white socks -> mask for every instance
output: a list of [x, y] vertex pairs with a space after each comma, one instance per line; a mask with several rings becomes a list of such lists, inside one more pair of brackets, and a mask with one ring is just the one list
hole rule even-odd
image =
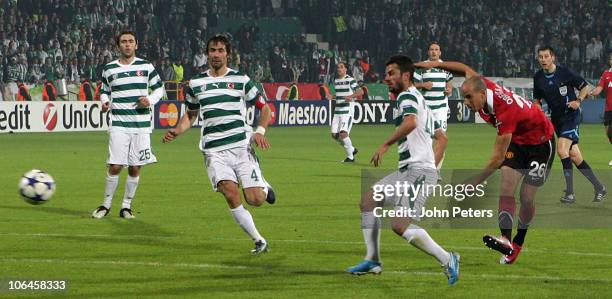
[[230, 210], [235, 220], [238, 224], [254, 241], [258, 241], [263, 240], [265, 243], [265, 240], [259, 233], [256, 228], [252, 217], [250, 213], [241, 205], [238, 207]]
[[128, 175], [126, 180], [124, 196], [122, 205], [122, 209], [125, 208], [130, 209], [132, 200], [135, 195], [138, 186], [139, 180], [139, 176], [137, 177], [132, 177]]
[[450, 260], [450, 254], [438, 245], [429, 235], [425, 230], [414, 224], [410, 224], [402, 236], [404, 238], [411, 244], [426, 253], [436, 258], [442, 266], [447, 265]]
[[353, 152], [354, 152], [354, 148], [352, 145], [352, 143], [350, 137], [346, 137], [348, 138], [342, 139], [343, 147], [345, 148], [347, 156], [350, 159], [354, 159]]
[[367, 250], [366, 254], [365, 259], [373, 261], [380, 262], [380, 219], [374, 216], [373, 212], [361, 212], [362, 224], [362, 230]]
[[117, 175], [111, 175], [107, 173], [105, 186], [103, 207], [104, 206], [108, 209], [110, 209], [113, 197], [118, 185], [119, 176]]

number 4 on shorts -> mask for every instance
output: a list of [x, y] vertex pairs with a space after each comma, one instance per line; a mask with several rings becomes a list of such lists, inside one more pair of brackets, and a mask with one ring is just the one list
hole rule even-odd
[[251, 176], [251, 178], [255, 181], [259, 181], [259, 178], [258, 177], [255, 169], [253, 169]]

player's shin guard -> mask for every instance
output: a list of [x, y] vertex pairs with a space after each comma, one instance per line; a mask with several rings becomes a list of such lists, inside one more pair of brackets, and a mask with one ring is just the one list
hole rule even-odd
[[515, 198], [512, 196], [500, 196], [499, 201], [499, 208], [498, 215], [499, 227], [502, 235], [509, 240], [511, 240], [512, 231], [513, 225], [513, 221], [515, 210], [516, 203], [515, 202]]
[[105, 185], [104, 198], [103, 206], [107, 208], [108, 209], [110, 209], [112, 202], [113, 197], [118, 185], [119, 177], [118, 175], [113, 175], [107, 174], [105, 181]]
[[133, 177], [128, 175], [126, 180], [124, 196], [122, 204], [122, 209], [130, 209], [132, 200], [134, 198], [139, 182], [139, 176], [137, 177]]
[[595, 190], [599, 190], [603, 189], [603, 186], [597, 178], [591, 168], [585, 160], [583, 160], [583, 162], [579, 165], [577, 165], [577, 167], [580, 171], [593, 185], [595, 189]]
[[535, 204], [532, 200], [530, 203], [521, 203], [519, 214], [519, 219], [517, 229], [517, 233], [512, 242], [521, 246], [523, 245], [526, 234], [530, 224], [535, 214]]
[[367, 251], [366, 253], [365, 260], [369, 260], [379, 262], [380, 260], [380, 237], [381, 219], [374, 216], [373, 212], [361, 212], [361, 222], [362, 230]]
[[563, 171], [566, 183], [566, 195], [573, 194], [573, 175], [572, 162], [570, 157], [566, 157], [568, 158], [561, 159], [561, 162], [563, 167]]
[[252, 215], [241, 205], [236, 208], [230, 209], [233, 216], [238, 225], [255, 241], [260, 241], [265, 240], [259, 233], [255, 226]]
[[450, 253], [446, 251], [434, 241], [426, 231], [420, 227], [414, 224], [410, 224], [402, 236], [404, 238], [412, 245], [418, 248], [424, 252], [436, 258], [442, 266], [447, 265], [450, 259]]

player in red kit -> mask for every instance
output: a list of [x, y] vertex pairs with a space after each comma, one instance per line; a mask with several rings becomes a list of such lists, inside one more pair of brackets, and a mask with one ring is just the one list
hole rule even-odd
[[[601, 77], [598, 85], [591, 93], [592, 96], [598, 96], [604, 89], [605, 91], [606, 99], [604, 121], [604, 124], [609, 141], [612, 145], [612, 52], [609, 55], [609, 60], [610, 68], [604, 71]], [[609, 166], [612, 166], [612, 159], [609, 163]]]
[[[472, 111], [477, 112], [490, 124], [497, 128], [497, 136], [492, 156], [482, 172], [468, 182], [476, 186], [501, 167], [501, 182], [498, 219], [502, 237], [484, 235], [483, 240], [487, 246], [502, 253], [501, 264], [513, 264], [521, 250], [530, 223], [535, 213], [535, 196], [539, 187], [543, 185], [547, 178], [554, 158], [555, 149], [553, 137], [554, 128], [539, 106], [513, 93], [509, 90], [485, 78], [463, 63], [455, 62], [428, 62], [415, 63], [415, 67], [428, 68], [439, 68], [465, 74], [466, 79], [461, 88], [461, 93], [464, 98], [464, 102]], [[515, 210], [515, 191], [521, 179], [520, 198], [521, 203], [517, 228], [517, 234], [511, 239]]]

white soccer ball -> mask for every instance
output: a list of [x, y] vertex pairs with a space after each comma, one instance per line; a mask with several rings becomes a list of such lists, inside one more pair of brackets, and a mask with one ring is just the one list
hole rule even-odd
[[56, 189], [56, 185], [54, 179], [47, 173], [37, 169], [33, 169], [24, 174], [21, 178], [19, 184], [19, 191], [24, 201], [35, 205], [44, 203], [51, 199]]

